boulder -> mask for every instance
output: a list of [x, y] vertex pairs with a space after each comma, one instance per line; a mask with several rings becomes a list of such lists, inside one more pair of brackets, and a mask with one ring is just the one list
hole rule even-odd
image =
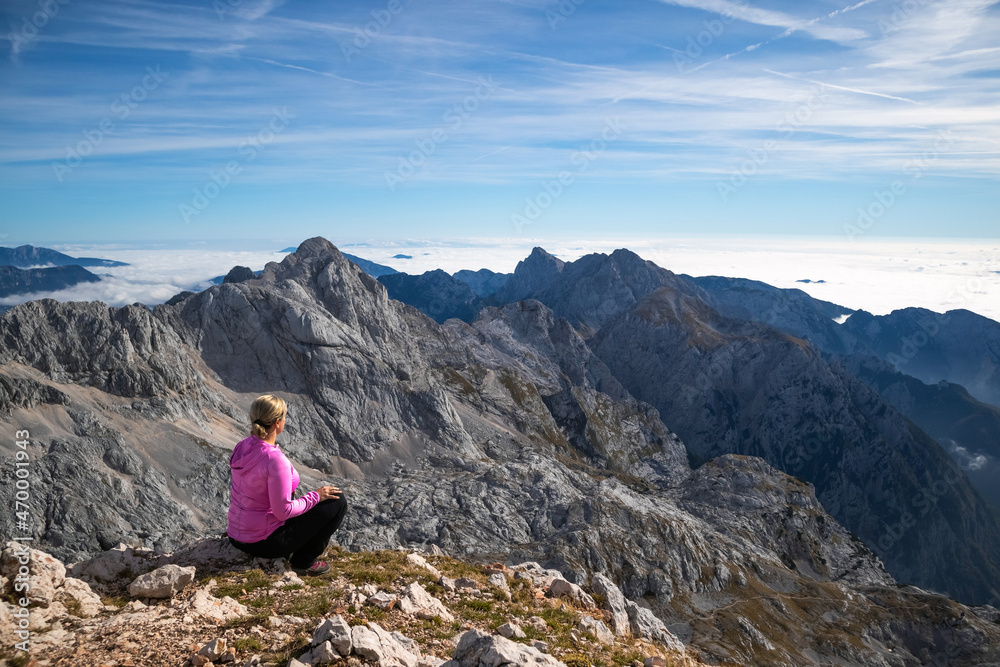
[[620, 589], [604, 574], [598, 573], [593, 575], [590, 588], [597, 594], [604, 598], [603, 608], [611, 613], [610, 626], [617, 636], [625, 636], [631, 629], [628, 613], [626, 609], [626, 600]]
[[198, 590], [181, 606], [181, 610], [190, 614], [213, 620], [222, 623], [249, 615], [249, 609], [228, 596], [218, 599], [205, 590]]
[[452, 661], [458, 667], [496, 667], [507, 666], [566, 667], [563, 663], [533, 647], [520, 644], [500, 636], [487, 634], [479, 630], [473, 629], [463, 634], [454, 653]]
[[100, 597], [94, 593], [86, 582], [72, 577], [66, 577], [62, 585], [57, 591], [58, 600], [68, 607], [77, 606], [79, 615], [86, 618], [93, 617], [99, 614], [103, 610], [104, 605]]
[[417, 667], [420, 656], [410, 652], [398, 639], [375, 623], [370, 623], [366, 626], [359, 625], [352, 627], [352, 633], [353, 653], [364, 659], [378, 663], [380, 667]]
[[352, 630], [349, 625], [340, 615], [330, 618], [324, 619], [315, 629], [312, 636], [312, 645], [316, 646], [328, 641], [341, 656], [346, 657], [352, 653]]
[[220, 637], [206, 644], [198, 651], [198, 655], [204, 656], [210, 661], [218, 661], [227, 651], [227, 639], [223, 637]]
[[438, 569], [428, 563], [424, 557], [415, 553], [411, 553], [406, 556], [406, 560], [411, 566], [423, 568], [428, 571], [431, 575], [437, 579], [440, 579], [442, 575]]
[[395, 604], [398, 598], [394, 595], [381, 590], [367, 599], [367, 603], [374, 605], [384, 610], [390, 610]]
[[637, 637], [644, 638], [659, 642], [668, 648], [679, 653], [685, 653], [685, 645], [666, 628], [665, 624], [649, 609], [638, 605], [634, 601], [626, 601], [626, 607], [630, 621], [632, 633]]
[[399, 609], [407, 614], [429, 619], [437, 616], [442, 620], [449, 623], [454, 621], [454, 617], [448, 610], [441, 601], [430, 594], [418, 583], [414, 582], [405, 588], [402, 596], [399, 601]]
[[597, 608], [593, 598], [588, 594], [579, 586], [561, 578], [552, 580], [548, 588], [548, 594], [553, 597], [565, 597], [569, 599], [577, 606], [590, 609]]
[[194, 566], [186, 567], [170, 564], [137, 577], [128, 587], [129, 594], [133, 597], [164, 598], [172, 597], [186, 586], [194, 581], [196, 570]]
[[613, 644], [615, 640], [615, 636], [603, 621], [592, 617], [584, 615], [578, 620], [578, 627], [584, 632], [590, 635], [602, 644]]
[[48, 554], [29, 547], [17, 541], [9, 541], [0, 556], [0, 573], [8, 579], [15, 581], [22, 566], [27, 566], [29, 571], [30, 588], [27, 592], [27, 597], [35, 606], [47, 607], [56, 600], [56, 589], [62, 585], [66, 575], [66, 568], [60, 561]]
[[504, 637], [510, 639], [521, 639], [526, 638], [526, 635], [522, 629], [515, 623], [508, 622], [498, 628], [497, 632]]
[[116, 547], [103, 552], [86, 561], [79, 562], [70, 567], [69, 574], [74, 577], [82, 579], [91, 583], [103, 584], [112, 583], [127, 575], [131, 577], [145, 573], [167, 563], [167, 556], [155, 554], [151, 549], [130, 547], [121, 543]]

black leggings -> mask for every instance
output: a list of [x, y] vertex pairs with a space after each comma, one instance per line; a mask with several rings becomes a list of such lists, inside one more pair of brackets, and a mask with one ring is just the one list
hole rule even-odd
[[288, 558], [292, 568], [308, 568], [325, 550], [332, 535], [342, 523], [347, 507], [346, 499], [342, 496], [337, 499], [328, 499], [320, 502], [305, 513], [289, 519], [263, 540], [252, 543], [244, 543], [230, 537], [231, 543], [238, 549], [254, 556], [265, 558]]

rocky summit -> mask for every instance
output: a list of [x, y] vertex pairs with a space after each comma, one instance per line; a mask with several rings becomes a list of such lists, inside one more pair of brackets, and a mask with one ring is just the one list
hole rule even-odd
[[[945, 520], [944, 502], [960, 513], [978, 507], [959, 477], [927, 521], [902, 527], [897, 543], [923, 555], [901, 581], [886, 571], [869, 534], [845, 527], [834, 516], [878, 522], [878, 498], [901, 498], [948, 468], [928, 441], [866, 386], [840, 375], [799, 340], [719, 315], [692, 284], [669, 292], [670, 274], [624, 251], [574, 267], [537, 251], [509, 281], [510, 303], [494, 294], [474, 321], [435, 321], [400, 301], [327, 241], [316, 237], [258, 275], [178, 297], [154, 309], [43, 301], [18, 305], [0, 317], [0, 448], [9, 462], [22, 450], [31, 499], [23, 525], [10, 512], [0, 517], [2, 535], [24, 537], [35, 550], [30, 562], [51, 564], [30, 576], [52, 583], [30, 604], [34, 658], [51, 664], [385, 664], [401, 665], [600, 664], [861, 665], [1000, 664], [1000, 616], [986, 590], [968, 606], [943, 595], [944, 586], [911, 584], [951, 556], [965, 578], [980, 540], [979, 564], [992, 562], [989, 515], [962, 514], [963, 532]], [[288, 425], [279, 442], [301, 473], [303, 490], [333, 482], [344, 489], [351, 508], [328, 556], [333, 567], [326, 581], [296, 580], [277, 562], [240, 562], [220, 539], [228, 506], [230, 450], [246, 434], [246, 410], [255, 396], [274, 391], [289, 401]], [[816, 471], [835, 464], [864, 477], [839, 496], [826, 476], [816, 486], [782, 471], [769, 457], [799, 405], [851, 419], [850, 442], [811, 460]], [[693, 416], [680, 415], [654, 388], [696, 368], [699, 353], [726, 370], [727, 385]], [[784, 407], [759, 424], [743, 419], [758, 380], [784, 396]], [[4, 575], [3, 633], [17, 631], [16, 569]], [[15, 466], [6, 465], [0, 493], [6, 506], [15, 507]], [[714, 438], [736, 449], [742, 436], [759, 445], [736, 454], [711, 445]], [[742, 375], [736, 352], [761, 360]], [[716, 426], [719, 414], [740, 425], [735, 435]], [[631, 354], [651, 360], [643, 370], [614, 348]], [[810, 391], [837, 390], [825, 407]], [[678, 342], [687, 352], [670, 364], [669, 349]], [[813, 386], [796, 379], [811, 371], [822, 379]], [[623, 276], [611, 292], [586, 294]], [[564, 276], [590, 281], [576, 290]], [[4, 634], [8, 659], [19, 658]]]

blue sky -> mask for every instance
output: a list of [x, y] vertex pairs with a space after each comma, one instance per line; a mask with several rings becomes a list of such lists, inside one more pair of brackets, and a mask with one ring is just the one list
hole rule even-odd
[[664, 238], [697, 234], [952, 237], [997, 237], [1000, 229], [1000, 4], [977, 0], [816, 2], [708, 0], [603, 0], [443, 2], [439, 0], [387, 0], [340, 3], [264, 0], [205, 0], [197, 3], [10, 0], [2, 4], [0, 78], [0, 243], [158, 242], [293, 243], [317, 234], [342, 242], [402, 238]]

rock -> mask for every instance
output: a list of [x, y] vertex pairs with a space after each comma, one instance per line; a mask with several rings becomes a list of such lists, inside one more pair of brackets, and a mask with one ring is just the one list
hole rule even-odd
[[287, 663], [287, 667], [309, 667], [311, 666], [304, 663], [293, 657], [289, 659], [289, 662]]
[[649, 639], [659, 642], [668, 648], [679, 653], [684, 653], [686, 649], [683, 643], [670, 633], [663, 622], [649, 609], [638, 605], [632, 601], [626, 601], [626, 607], [631, 625], [632, 633], [637, 637]]
[[526, 637], [524, 631], [516, 624], [508, 622], [498, 628], [497, 632], [504, 637], [510, 639], [522, 639]]
[[438, 579], [440, 579], [442, 575], [440, 571], [429, 563], [426, 560], [423, 556], [415, 553], [411, 553], [406, 556], [407, 562], [415, 567], [419, 567], [425, 569], [433, 576]]
[[206, 644], [198, 651], [198, 655], [204, 656], [210, 661], [218, 661], [227, 651], [227, 639], [223, 637], [220, 637]]
[[236, 655], [234, 649], [229, 649], [222, 655], [218, 658], [217, 662], [220, 664], [225, 664], [233, 662], [236, 660]]
[[261, 656], [258, 654], [254, 654], [244, 663], [243, 667], [258, 667], [261, 663]]
[[330, 641], [324, 641], [314, 646], [309, 652], [300, 657], [301, 661], [307, 664], [324, 664], [339, 661], [342, 656], [332, 645]]
[[584, 615], [578, 620], [578, 627], [584, 632], [592, 636], [599, 642], [603, 644], [613, 644], [615, 640], [615, 636], [603, 621], [592, 617]]
[[456, 580], [445, 576], [442, 576], [439, 581], [439, 584], [449, 592], [455, 592], [457, 589]]
[[399, 609], [408, 615], [416, 615], [422, 618], [432, 618], [436, 616], [447, 623], [454, 622], [454, 617], [442, 602], [430, 594], [419, 584], [414, 582], [405, 588], [402, 596], [399, 601]]
[[[87, 582], [71, 577], [66, 577], [62, 585], [57, 591], [57, 596], [60, 601], [69, 608], [76, 605], [79, 615], [85, 618], [93, 617], [99, 614], [103, 609], [104, 605], [99, 596], [93, 592]], [[69, 600], [73, 601], [77, 604], [73, 605]]]
[[223, 623], [240, 617], [249, 615], [249, 609], [228, 596], [219, 599], [204, 590], [198, 590], [180, 607], [181, 611], [217, 621]]
[[80, 578], [92, 583], [108, 583], [116, 581], [127, 573], [131, 573], [132, 577], [145, 573], [161, 565], [167, 564], [164, 556], [155, 554], [151, 549], [143, 549], [130, 547], [120, 543], [115, 547], [105, 551], [88, 560], [74, 564], [70, 569], [71, 576]]
[[528, 624], [532, 626], [537, 632], [542, 633], [548, 633], [549, 627], [545, 620], [538, 616], [533, 616], [528, 619]]
[[509, 590], [509, 585], [506, 578], [503, 574], [499, 573], [494, 573], [489, 576], [489, 584], [502, 590]]
[[379, 591], [367, 599], [367, 603], [374, 605], [384, 610], [389, 610], [396, 604], [397, 598], [395, 595], [383, 591]]
[[631, 629], [628, 615], [625, 604], [626, 600], [620, 589], [605, 575], [601, 573], [593, 574], [591, 585], [593, 591], [604, 598], [604, 608], [611, 613], [610, 625], [615, 634], [620, 637], [625, 636]]
[[564, 579], [562, 573], [557, 570], [543, 568], [541, 565], [536, 562], [530, 561], [516, 565], [511, 568], [514, 572], [514, 579], [530, 579], [536, 587], [548, 589], [553, 581], [557, 579]]
[[500, 636], [486, 634], [480, 630], [472, 629], [463, 634], [453, 655], [453, 659], [461, 667], [498, 667], [510, 665], [528, 665], [550, 667], [565, 667], [563, 663], [533, 647], [520, 644]]
[[549, 649], [549, 645], [546, 641], [537, 640], [532, 642], [532, 646], [538, 650], [543, 653], [548, 653]]
[[476, 580], [471, 578], [463, 577], [456, 580], [455, 584], [457, 588], [462, 589], [473, 589], [477, 590], [481, 587], [480, 583]]
[[300, 578], [294, 571], [286, 571], [278, 582], [277, 586], [288, 586], [292, 585], [305, 586], [305, 581]]
[[643, 667], [667, 667], [667, 663], [665, 658], [661, 656], [655, 655], [657, 656], [651, 656], [644, 658], [643, 663]]
[[340, 655], [345, 657], [350, 655], [352, 651], [352, 631], [350, 625], [339, 615], [323, 620], [315, 629], [312, 636], [312, 642], [314, 646], [328, 641]]
[[166, 598], [171, 597], [193, 581], [196, 573], [195, 567], [182, 567], [173, 564], [169, 564], [148, 573], [138, 576], [128, 587], [129, 594], [133, 597], [146, 598]]
[[369, 623], [367, 627], [359, 625], [352, 628], [353, 653], [367, 660], [376, 662], [382, 667], [416, 667], [420, 657], [412, 653], [397, 640], [391, 633], [387, 632], [375, 623]]
[[30, 588], [25, 596], [34, 604], [45, 608], [56, 600], [56, 589], [62, 585], [66, 575], [66, 568], [60, 561], [48, 554], [12, 540], [8, 542], [0, 555], [0, 573], [11, 581], [15, 581], [22, 566], [28, 567]]
[[561, 578], [553, 579], [548, 589], [548, 594], [554, 597], [565, 597], [569, 599], [577, 606], [591, 609], [596, 608], [596, 604], [591, 596], [585, 592], [581, 587]]

